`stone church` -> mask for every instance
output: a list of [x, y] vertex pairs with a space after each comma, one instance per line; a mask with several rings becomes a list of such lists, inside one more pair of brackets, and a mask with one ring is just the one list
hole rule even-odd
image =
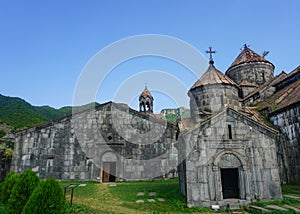
[[281, 199], [281, 183], [300, 182], [300, 160], [299, 156], [300, 134], [300, 66], [288, 74], [283, 72], [274, 77], [274, 65], [245, 45], [241, 52], [224, 74], [215, 67], [212, 55], [213, 51], [209, 49], [210, 59], [207, 70], [189, 90], [191, 118], [181, 119], [175, 124], [163, 120], [162, 115], [153, 113], [154, 98], [146, 87], [139, 97], [140, 108], [138, 112], [124, 104], [110, 102], [77, 112], [71, 115], [14, 133], [15, 148], [11, 167], [11, 171], [22, 172], [30, 166], [41, 178], [53, 177], [60, 179], [74, 179], [79, 180], [98, 179], [102, 182], [110, 182], [128, 180], [145, 180], [160, 177], [166, 178], [178, 176], [180, 190], [186, 198], [188, 206], [198, 206], [209, 207], [216, 204], [222, 206], [243, 205], [257, 199], [264, 200]]

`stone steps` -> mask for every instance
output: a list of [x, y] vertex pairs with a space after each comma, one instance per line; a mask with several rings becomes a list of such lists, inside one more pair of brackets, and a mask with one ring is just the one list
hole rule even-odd
[[282, 212], [280, 213], [290, 212], [288, 211], [292, 210], [297, 213], [300, 213], [300, 209], [299, 209], [296, 207], [288, 205], [278, 206], [279, 205], [275, 205], [269, 204], [271, 205], [266, 205], [266, 208], [258, 206], [251, 205], [250, 208], [256, 210], [257, 210], [263, 213], [272, 213], [272, 210], [276, 210]]
[[[163, 198], [158, 198], [156, 199], [152, 198], [148, 198], [146, 199], [142, 199], [136, 200], [136, 203], [143, 203], [147, 201], [147, 202], [152, 203], [157, 202], [155, 201], [161, 202], [165, 202], [165, 199]], [[156, 196], [156, 192], [149, 192], [147, 196], [149, 197], [153, 197]], [[145, 193], [143, 192], [139, 192], [138, 191], [137, 196], [145, 196]]]

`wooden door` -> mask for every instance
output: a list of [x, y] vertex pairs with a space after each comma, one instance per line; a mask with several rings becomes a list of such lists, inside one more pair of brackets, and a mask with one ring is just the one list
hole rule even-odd
[[102, 182], [115, 182], [116, 178], [115, 176], [116, 170], [116, 162], [103, 162], [103, 167]]

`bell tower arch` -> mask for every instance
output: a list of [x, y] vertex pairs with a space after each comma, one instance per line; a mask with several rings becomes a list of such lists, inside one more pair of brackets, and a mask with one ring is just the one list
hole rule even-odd
[[153, 99], [154, 101], [153, 97], [147, 88], [147, 86], [145, 86], [145, 88], [139, 97], [139, 104], [140, 112], [148, 112], [153, 113]]

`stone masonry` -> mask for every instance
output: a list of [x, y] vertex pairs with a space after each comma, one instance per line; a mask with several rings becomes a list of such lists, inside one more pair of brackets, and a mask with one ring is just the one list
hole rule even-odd
[[109, 102], [81, 112], [47, 123], [15, 133], [15, 153], [12, 164], [12, 170], [18, 172], [22, 172], [27, 168], [32, 168], [41, 178], [54, 177], [58, 179], [94, 179], [98, 178], [102, 179], [103, 173], [102, 171], [104, 162], [115, 162], [115, 170], [107, 172], [116, 177], [116, 180], [140, 180], [168, 176], [169, 171], [173, 175], [177, 165], [177, 152], [175, 147], [176, 139], [175, 141], [176, 127], [160, 119], [156, 119], [153, 115], [132, 110], [126, 105]]

